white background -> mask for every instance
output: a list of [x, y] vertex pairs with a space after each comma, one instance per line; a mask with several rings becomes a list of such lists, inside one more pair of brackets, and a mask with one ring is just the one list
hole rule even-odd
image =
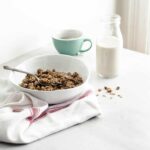
[[115, 9], [115, 0], [0, 0], [0, 64], [32, 50], [40, 47], [45, 45], [51, 41], [51, 34], [54, 30], [58, 29], [69, 28], [75, 28], [80, 29], [88, 35], [93, 35], [97, 32], [98, 28], [99, 19], [101, 15], [113, 13]]

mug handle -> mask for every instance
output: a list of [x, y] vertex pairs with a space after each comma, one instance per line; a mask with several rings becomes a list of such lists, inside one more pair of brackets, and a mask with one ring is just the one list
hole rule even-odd
[[[85, 39], [83, 40], [82, 45], [84, 44], [84, 42], [89, 42], [90, 44], [89, 48], [83, 50], [81, 49], [80, 52], [85, 52], [91, 49], [92, 46], [92, 41], [90, 39]], [[82, 48], [82, 47], [81, 48]]]

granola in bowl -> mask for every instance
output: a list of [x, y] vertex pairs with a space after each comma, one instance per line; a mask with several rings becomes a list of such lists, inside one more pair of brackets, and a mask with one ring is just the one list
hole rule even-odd
[[46, 84], [44, 85], [40, 85], [37, 80], [34, 76], [28, 74], [22, 81], [23, 82], [19, 85], [22, 87], [34, 90], [38, 90], [49, 91], [65, 89], [73, 88], [82, 84], [83, 82], [83, 80], [81, 76], [76, 72], [70, 73], [72, 72], [59, 72], [54, 69], [50, 70], [48, 70], [38, 69], [35, 75], [41, 80], [39, 81]]

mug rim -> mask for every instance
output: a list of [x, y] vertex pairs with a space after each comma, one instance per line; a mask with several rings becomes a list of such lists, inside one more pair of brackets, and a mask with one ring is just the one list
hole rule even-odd
[[[54, 33], [52, 34], [52, 38], [58, 40], [65, 41], [69, 41], [76, 40], [82, 38], [83, 38], [83, 32], [77, 29], [61, 29], [63, 30], [58, 30]], [[69, 32], [67, 31], [71, 32], [69, 31], [74, 32], [78, 32], [80, 35], [77, 37], [70, 38], [66, 39], [64, 39], [58, 36], [60, 34], [63, 32], [65, 32], [65, 31]]]

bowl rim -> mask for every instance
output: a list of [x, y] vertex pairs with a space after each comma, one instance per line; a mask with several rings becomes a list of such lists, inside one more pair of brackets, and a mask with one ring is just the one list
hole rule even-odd
[[13, 72], [11, 71], [9, 75], [9, 79], [11, 82], [13, 84], [17, 87], [24, 90], [25, 91], [35, 92], [46, 93], [50, 93], [48, 92], [54, 93], [59, 91], [60, 92], [68, 91], [68, 92], [74, 89], [78, 89], [80, 87], [85, 86], [85, 84], [87, 84], [90, 77], [90, 72], [89, 68], [85, 62], [80, 60], [81, 59], [75, 58], [73, 57], [75, 56], [72, 56], [68, 55], [70, 56], [63, 54], [51, 54], [53, 55], [49, 54], [44, 54], [42, 55], [38, 55], [30, 58], [23, 61], [18, 65], [15, 66], [16, 68], [23, 64], [24, 63], [28, 61], [30, 61], [34, 59], [47, 56], [53, 57], [57, 56], [55, 57], [65, 57], [70, 59], [70, 58], [81, 62], [86, 68], [88, 73], [87, 76], [86, 80], [80, 85], [73, 88], [64, 89], [58, 90], [48, 91], [38, 90], [34, 90], [22, 87], [14, 82], [13, 81], [11, 78]]

